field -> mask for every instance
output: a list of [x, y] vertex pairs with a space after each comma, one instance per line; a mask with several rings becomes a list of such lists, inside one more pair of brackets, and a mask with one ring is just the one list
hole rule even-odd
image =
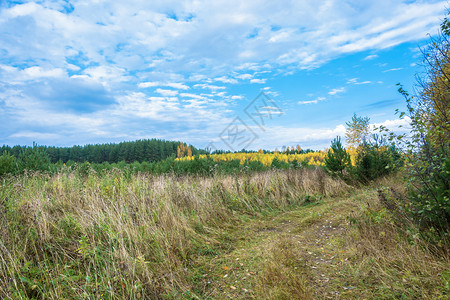
[[81, 173], [68, 167], [54, 174], [30, 173], [2, 178], [0, 193], [0, 260], [0, 297], [6, 299], [221, 299], [232, 298], [255, 299], [315, 299], [319, 298], [366, 299], [394, 298], [411, 299], [419, 298], [444, 299], [448, 297], [450, 273], [447, 247], [425, 243], [414, 224], [403, 224], [393, 201], [403, 194], [404, 185], [399, 175], [381, 179], [363, 188], [350, 187], [339, 179], [330, 177], [320, 168], [312, 169], [305, 168], [245, 173], [238, 175], [190, 176], [135, 174], [116, 169], [99, 174], [94, 172]]

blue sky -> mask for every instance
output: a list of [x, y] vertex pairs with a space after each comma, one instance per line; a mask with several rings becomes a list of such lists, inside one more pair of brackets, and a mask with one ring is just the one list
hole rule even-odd
[[29, 145], [34, 141], [42, 145], [70, 146], [76, 144], [120, 142], [146, 138], [181, 140], [202, 148], [207, 146], [225, 149], [272, 149], [299, 144], [303, 148], [324, 149], [332, 138], [345, 133], [345, 122], [351, 119], [353, 113], [370, 117], [373, 124], [383, 124], [393, 128], [406, 122], [397, 120], [393, 110], [404, 107], [404, 101], [397, 91], [396, 83], [400, 82], [412, 91], [416, 74], [422, 73], [420, 48], [430, 40], [428, 34], [435, 35], [446, 12], [447, 1], [341, 1], [335, 0], [319, 1], [136, 1], [86, 0], [24, 1], [2, 0], [0, 6], [0, 144]]

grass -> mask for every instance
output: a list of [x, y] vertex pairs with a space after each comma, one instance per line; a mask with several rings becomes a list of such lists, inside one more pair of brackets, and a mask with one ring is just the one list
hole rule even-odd
[[221, 299], [232, 298], [255, 299], [306, 299], [329, 298], [379, 299], [404, 298], [446, 299], [449, 291], [448, 243], [444, 240], [439, 248], [432, 246], [421, 239], [415, 224], [398, 222], [398, 211], [388, 208], [379, 199], [377, 191], [380, 187], [391, 187], [401, 195], [403, 188], [398, 179], [389, 178], [362, 189], [352, 189], [342, 182], [325, 175], [322, 170], [301, 170], [272, 171], [236, 176], [198, 177], [154, 176], [143, 174], [131, 175], [117, 170], [98, 176], [92, 173], [83, 176], [75, 172], [63, 171], [55, 175], [29, 174], [2, 179], [0, 194], [0, 297], [7, 299], [149, 299]]

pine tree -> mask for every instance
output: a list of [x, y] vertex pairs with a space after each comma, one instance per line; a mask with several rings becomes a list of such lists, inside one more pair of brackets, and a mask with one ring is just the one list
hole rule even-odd
[[325, 158], [325, 170], [329, 173], [333, 175], [337, 175], [341, 177], [345, 177], [352, 166], [351, 167], [351, 162], [350, 155], [342, 145], [340, 137], [336, 137], [331, 144], [331, 148], [328, 152]]

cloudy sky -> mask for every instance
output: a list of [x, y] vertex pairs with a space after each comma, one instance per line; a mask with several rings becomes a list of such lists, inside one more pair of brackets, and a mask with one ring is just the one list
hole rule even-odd
[[185, 141], [198, 147], [272, 149], [299, 144], [303, 148], [324, 149], [335, 135], [344, 135], [346, 123], [354, 114], [369, 116], [374, 124], [397, 125], [394, 109], [404, 107], [404, 101], [397, 91], [396, 83], [401, 82], [408, 90], [413, 88], [415, 74], [422, 72], [420, 50], [437, 31], [446, 11], [447, 1], [342, 0], [226, 1], [70, 0], [14, 1], [0, 0], [0, 144], [29, 145], [34, 141], [42, 145], [70, 146], [76, 144], [119, 142], [147, 138]]

